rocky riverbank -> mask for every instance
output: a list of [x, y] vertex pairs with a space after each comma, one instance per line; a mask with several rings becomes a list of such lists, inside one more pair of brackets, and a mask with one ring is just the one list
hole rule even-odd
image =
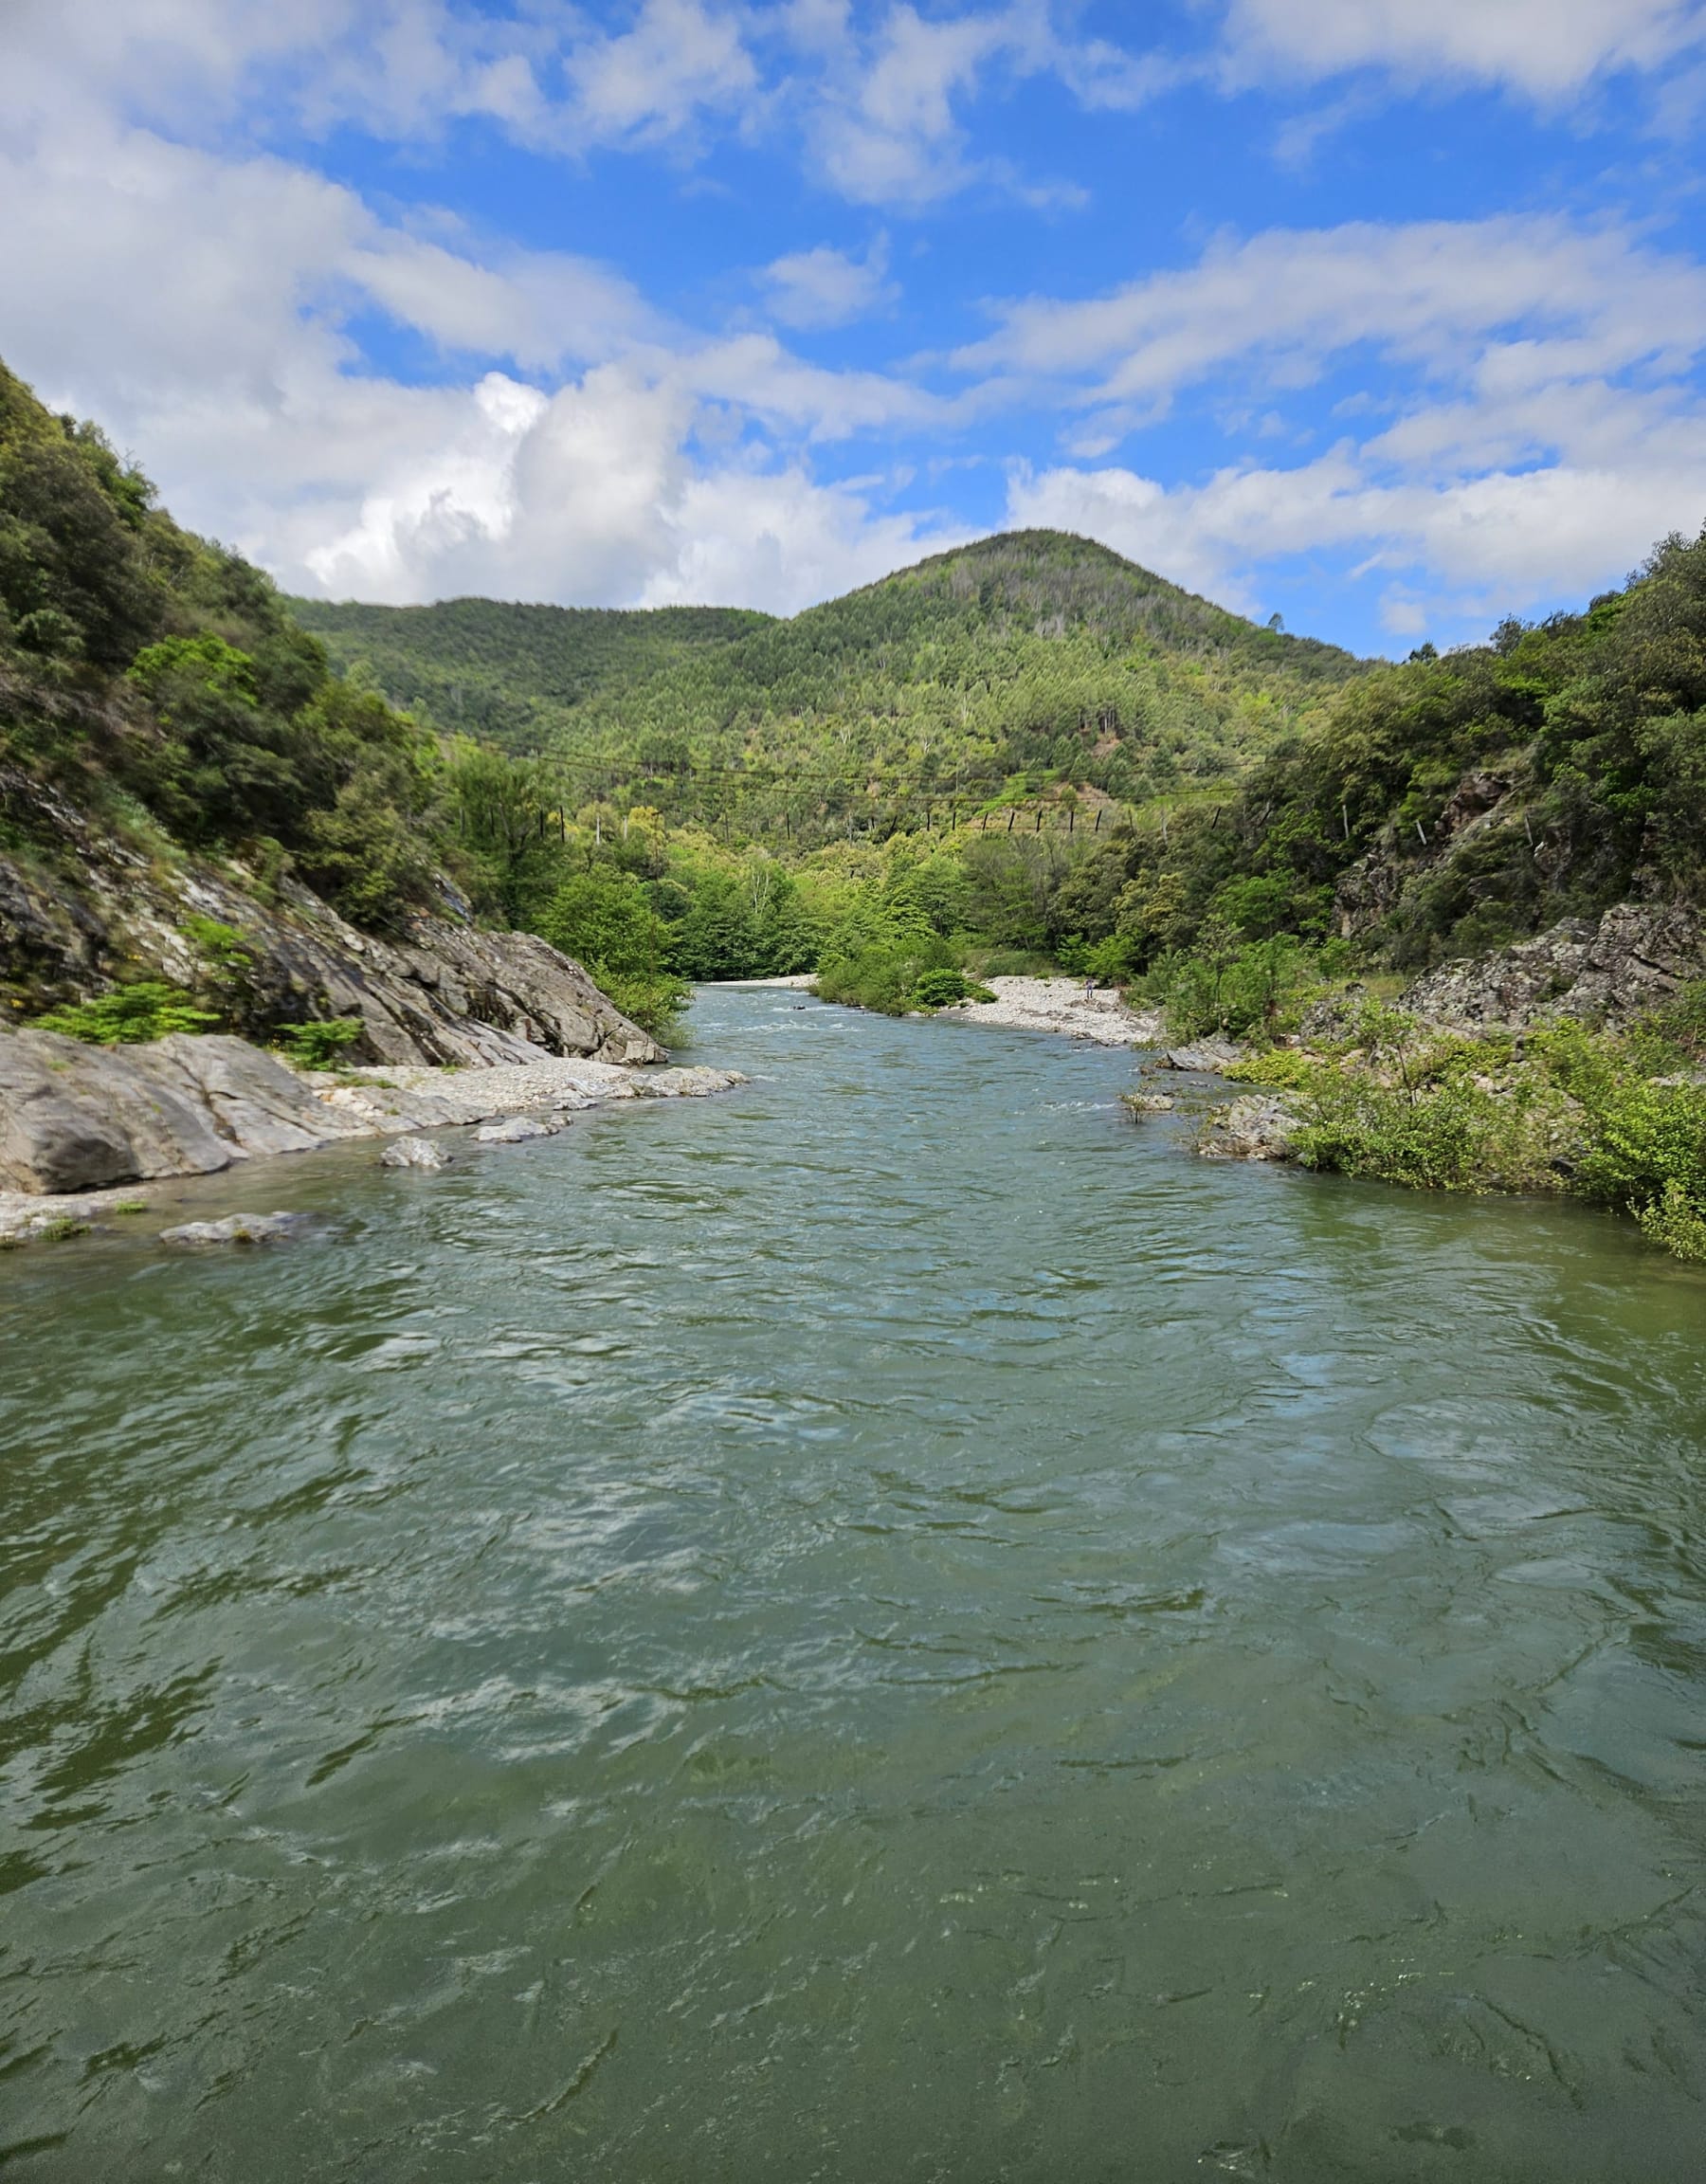
[[704, 1096], [744, 1082], [738, 1073], [699, 1067], [632, 1068], [588, 1057], [548, 1056], [480, 1068], [373, 1067], [335, 1074], [302, 1072], [236, 1038], [173, 1036], [147, 1046], [107, 1049], [44, 1033], [0, 1034], [0, 1246], [56, 1239], [144, 1200], [148, 1182], [217, 1174], [260, 1159], [325, 1148], [353, 1139], [396, 1138], [532, 1116], [557, 1121], [589, 1107], [639, 1099]]
[[[1415, 1189], [1560, 1195], [1631, 1215], [1648, 1240], [1685, 1261], [1706, 1262], [1706, 978], [1701, 975], [1701, 926], [1692, 912], [1623, 905], [1595, 925], [1566, 926], [1480, 961], [1452, 966], [1415, 984], [1394, 1009], [1354, 991], [1333, 995], [1307, 1012], [1301, 1033], [1242, 1053], [1224, 1045], [1167, 1057], [1235, 1080], [1243, 1089], [1217, 1104], [1207, 1084], [1193, 1146], [1204, 1157], [1286, 1161]], [[1139, 1088], [1126, 1099], [1134, 1119], [1168, 1110], [1170, 1099]]]
[[0, 800], [9, 817], [55, 847], [52, 855], [0, 855], [0, 997], [27, 1013], [98, 994], [140, 976], [161, 979], [205, 999], [236, 1032], [264, 1040], [284, 1026], [339, 1018], [361, 1027], [353, 1057], [373, 1063], [478, 1065], [529, 1062], [539, 1050], [636, 1064], [664, 1061], [664, 1049], [619, 1011], [580, 965], [533, 934], [481, 929], [449, 882], [442, 881], [438, 914], [411, 916], [386, 937], [359, 930], [288, 874], [266, 883], [234, 858], [159, 857], [111, 832], [42, 783], [0, 765]]

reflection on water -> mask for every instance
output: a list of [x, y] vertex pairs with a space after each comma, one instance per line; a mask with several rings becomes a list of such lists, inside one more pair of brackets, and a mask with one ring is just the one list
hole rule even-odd
[[1114, 1106], [1130, 1057], [972, 1029], [858, 1018], [757, 991], [701, 999], [697, 1054], [760, 1077], [730, 1100], [614, 1114], [434, 1176], [381, 1175], [361, 1148], [242, 1187], [333, 1215], [319, 1240], [266, 1255], [167, 1261], [139, 1240], [36, 1251], [1, 1265], [0, 2155], [20, 2178], [598, 2180], [997, 2179], [1685, 2179], [1701, 2173], [1706, 1714], [1706, 1282], [1579, 1210], [1433, 1200], [1187, 1161]]

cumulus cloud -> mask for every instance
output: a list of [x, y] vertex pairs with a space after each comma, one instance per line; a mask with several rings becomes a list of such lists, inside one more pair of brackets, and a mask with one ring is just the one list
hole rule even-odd
[[826, 329], [853, 323], [894, 302], [899, 291], [887, 280], [887, 239], [880, 236], [863, 259], [825, 246], [785, 255], [771, 262], [760, 274], [770, 315], [786, 325], [801, 329]]
[[738, 600], [788, 612], [869, 579], [964, 534], [875, 512], [858, 491], [815, 483], [802, 465], [739, 458], [709, 464], [689, 452], [693, 402], [682, 387], [654, 383], [629, 366], [601, 366], [551, 397], [494, 373], [458, 404], [459, 415], [426, 417], [418, 445], [398, 450], [342, 531], [299, 552], [314, 590], [403, 602], [467, 591], [613, 605]]
[[1233, 81], [1256, 81], [1278, 64], [1298, 79], [1317, 80], [1352, 69], [1373, 68], [1402, 76], [1407, 87], [1434, 73], [1509, 85], [1549, 102], [1577, 93], [1597, 75], [1621, 68], [1654, 70], [1706, 41], [1706, 13], [1696, 0], [1231, 0], [1225, 30]]
[[[883, 515], [867, 494], [813, 481], [805, 450], [866, 430], [923, 424], [947, 410], [906, 381], [806, 364], [770, 333], [709, 336], [668, 320], [610, 269], [566, 252], [532, 251], [468, 233], [445, 215], [382, 216], [350, 188], [272, 155], [177, 141], [104, 105], [85, 78], [57, 101], [45, 65], [29, 101], [11, 101], [0, 125], [0, 190], [13, 215], [0, 229], [0, 292], [8, 296], [7, 355], [54, 404], [95, 415], [147, 462], [183, 519], [241, 545], [294, 587], [398, 601], [469, 590], [612, 604], [695, 594], [788, 607], [872, 575], [928, 534], [918, 522]], [[354, 333], [379, 315], [440, 352], [442, 384], [407, 384], [373, 367]]]

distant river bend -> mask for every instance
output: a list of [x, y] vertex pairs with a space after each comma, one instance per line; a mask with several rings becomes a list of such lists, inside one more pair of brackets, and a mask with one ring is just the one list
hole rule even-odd
[[1409, 1196], [1298, 1174], [1197, 1163], [1117, 1109], [1131, 1057], [1029, 1036], [804, 1008], [787, 992], [703, 994], [691, 1059], [746, 1068], [757, 1082], [726, 1099], [588, 1116], [552, 1142], [480, 1155], [438, 1176], [381, 1174], [368, 1146], [275, 1170], [241, 1189], [333, 1216], [321, 1241], [187, 1261], [123, 1239], [16, 1254], [0, 1277], [0, 2165], [21, 2180], [201, 2178], [220, 2184], [714, 2184], [1441, 2179], [1661, 2184], [1698, 2176], [1706, 2107], [1706, 1282], [1580, 1209]]

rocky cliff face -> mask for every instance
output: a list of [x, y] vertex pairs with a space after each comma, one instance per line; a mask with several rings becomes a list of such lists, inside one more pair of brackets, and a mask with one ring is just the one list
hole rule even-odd
[[1674, 998], [1683, 986], [1706, 977], [1706, 932], [1698, 914], [1687, 905], [1614, 905], [1600, 921], [1567, 919], [1534, 938], [1482, 957], [1443, 966], [1418, 980], [1403, 995], [1401, 1005], [1428, 1022], [1466, 1029], [1517, 1029], [1545, 1017], [1569, 1016], [1615, 1028]]
[[[215, 997], [228, 1021], [259, 1036], [282, 1024], [343, 1017], [360, 1019], [365, 1032], [354, 1058], [374, 1062], [485, 1065], [555, 1055], [589, 1055], [626, 1064], [662, 1062], [665, 1051], [616, 1010], [579, 965], [531, 935], [480, 931], [450, 889], [440, 916], [419, 917], [384, 940], [357, 931], [288, 877], [268, 887], [256, 873], [191, 860], [162, 840], [155, 855], [101, 830], [67, 802], [22, 775], [0, 777], [0, 808], [28, 810], [31, 836], [54, 846], [37, 856], [0, 855], [0, 985], [17, 1018], [104, 989], [122, 977], [156, 976]], [[195, 935], [197, 919], [229, 928], [243, 954], [212, 961]]]

